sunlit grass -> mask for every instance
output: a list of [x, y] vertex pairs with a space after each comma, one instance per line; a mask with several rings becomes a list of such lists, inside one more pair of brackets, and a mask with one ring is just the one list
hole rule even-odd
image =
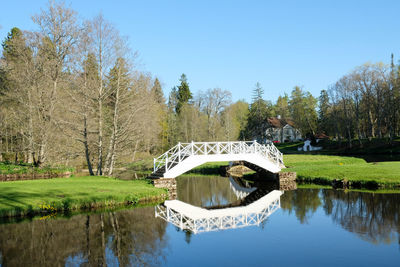
[[285, 155], [284, 160], [285, 164], [288, 168], [282, 171], [292, 171], [297, 172], [298, 180], [310, 182], [317, 179], [328, 182], [337, 179], [344, 179], [349, 181], [362, 183], [375, 182], [380, 186], [385, 187], [393, 187], [400, 186], [400, 162], [388, 162], [368, 163], [363, 159], [352, 157], [331, 156], [321, 155]]
[[99, 207], [106, 207], [137, 203], [140, 199], [160, 197], [164, 199], [167, 190], [155, 188], [148, 180], [135, 180], [127, 181], [106, 177], [90, 176], [88, 177], [78, 177], [35, 180], [4, 182], [0, 182], [0, 216], [22, 215], [24, 214], [46, 212], [53, 210], [70, 210], [89, 209]]
[[75, 168], [66, 167], [62, 166], [58, 167], [50, 167], [46, 166], [41, 168], [33, 166], [33, 164], [25, 163], [16, 164], [8, 162], [0, 162], [0, 174], [16, 174], [37, 173], [54, 173], [73, 172]]

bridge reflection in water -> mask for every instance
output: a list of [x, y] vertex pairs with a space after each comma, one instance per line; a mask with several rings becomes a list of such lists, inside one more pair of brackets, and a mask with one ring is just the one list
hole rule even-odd
[[232, 190], [239, 199], [243, 199], [239, 203], [246, 206], [241, 206], [227, 205], [227, 208], [217, 208], [215, 207], [203, 208], [192, 205], [179, 200], [167, 200], [161, 205], [155, 206], [155, 216], [159, 217], [183, 230], [188, 230], [195, 233], [214, 231], [239, 228], [256, 225], [258, 226], [280, 207], [280, 197], [284, 191], [274, 190], [265, 195], [265, 190], [259, 190], [253, 187], [250, 188], [240, 185], [236, 179], [230, 178], [230, 186]]

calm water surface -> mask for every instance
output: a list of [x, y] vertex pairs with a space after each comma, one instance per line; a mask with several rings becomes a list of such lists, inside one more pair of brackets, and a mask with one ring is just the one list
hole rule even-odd
[[[27, 221], [0, 225], [0, 266], [173, 266], [400, 266], [400, 194], [380, 194], [353, 192], [325, 189], [300, 189], [293, 191], [286, 191], [281, 198], [281, 207], [260, 225], [241, 228], [195, 234], [185, 230], [181, 230], [160, 218], [155, 218], [155, 207], [149, 207], [87, 215], [77, 215], [70, 218], [63, 218]], [[228, 178], [218, 177], [180, 177], [178, 181], [178, 199], [194, 205], [209, 208], [241, 203], [235, 193]]]

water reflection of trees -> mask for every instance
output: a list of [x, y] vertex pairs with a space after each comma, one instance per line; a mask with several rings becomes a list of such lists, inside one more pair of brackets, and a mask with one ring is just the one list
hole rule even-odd
[[365, 240], [374, 243], [385, 243], [400, 242], [400, 194], [380, 194], [357, 192], [347, 192], [340, 190], [316, 189], [302, 189], [298, 190], [285, 192], [281, 199], [281, 208], [289, 212], [294, 212], [296, 216], [301, 223], [307, 223], [309, 219], [321, 205], [327, 215], [330, 215], [333, 221], [345, 229], [356, 234]]
[[400, 242], [398, 235], [400, 234], [400, 194], [379, 194], [356, 192], [348, 192], [332, 190], [322, 190], [322, 196], [324, 204], [323, 207], [326, 213], [331, 216], [334, 222], [340, 225], [347, 230], [355, 233], [365, 240], [374, 243], [391, 243], [396, 241]]
[[220, 177], [181, 177], [177, 178], [177, 189], [178, 199], [184, 202], [200, 207], [217, 206], [226, 204], [231, 203], [237, 200], [236, 196], [233, 192], [230, 187], [230, 183], [228, 178], [218, 176]]
[[281, 208], [284, 210], [289, 211], [289, 213], [294, 212], [296, 216], [301, 223], [307, 223], [308, 220], [321, 204], [321, 200], [319, 196], [320, 189], [311, 189], [309, 190], [302, 190], [286, 191], [281, 198]]
[[42, 266], [61, 266], [68, 262], [81, 263], [90, 266], [105, 266], [108, 261], [119, 262], [120, 266], [159, 265], [157, 261], [163, 258], [162, 252], [167, 243], [165, 235], [166, 222], [154, 218], [154, 208], [150, 207], [123, 211], [89, 215], [79, 215], [68, 219], [46, 220], [38, 220], [16, 224], [6, 224], [0, 225], [1, 236], [0, 241], [0, 252], [4, 266], [19, 266], [23, 265]]

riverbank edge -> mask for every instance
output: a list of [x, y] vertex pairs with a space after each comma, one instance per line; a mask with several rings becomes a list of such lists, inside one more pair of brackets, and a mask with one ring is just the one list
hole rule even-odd
[[[95, 176], [90, 176], [86, 177], [74, 177], [62, 179], [38, 179], [32, 180], [0, 182], [0, 188], [4, 194], [0, 195], [1, 204], [0, 211], [0, 218], [45, 216], [54, 213], [69, 213], [79, 211], [85, 212], [100, 209], [113, 209], [121, 207], [132, 207], [140, 204], [151, 203], [159, 204], [168, 198], [168, 190], [160, 188], [156, 188], [151, 184], [151, 180], [141, 179], [142, 180], [126, 181], [120, 180], [113, 177]], [[49, 192], [53, 192], [49, 198]], [[57, 191], [61, 194], [53, 193]], [[13, 203], [19, 203], [15, 206]]]
[[390, 182], [380, 183], [375, 180], [363, 180], [341, 179], [333, 179], [325, 177], [314, 177], [298, 175], [297, 176], [296, 182], [300, 184], [311, 184], [325, 186], [330, 186], [335, 189], [337, 188], [344, 189], [365, 189], [369, 190], [388, 189], [400, 189], [400, 183], [388, 183]]
[[138, 207], [142, 205], [152, 204], [156, 205], [162, 203], [168, 199], [168, 193], [166, 192], [156, 196], [148, 196], [140, 198], [134, 201], [115, 201], [107, 199], [91, 202], [75, 203], [71, 203], [67, 206], [54, 206], [50, 203], [47, 207], [49, 208], [39, 209], [33, 209], [32, 206], [27, 209], [23, 209], [19, 208], [7, 210], [0, 210], [0, 217], [2, 220], [7, 219], [15, 219], [27, 217], [31, 218], [40, 216], [43, 217], [54, 214], [59, 213], [63, 214], [68, 213], [79, 213], [94, 212], [98, 210], [116, 210], [120, 208], [127, 207]]
[[0, 182], [20, 181], [27, 180], [45, 179], [62, 178], [70, 178], [73, 174], [72, 172], [68, 171], [66, 172], [61, 172], [59, 173], [55, 172], [35, 173], [22, 173], [4, 174], [0, 174]]
[[[324, 186], [330, 186], [335, 189], [364, 189], [371, 190], [386, 189], [390, 190], [392, 189], [396, 189], [400, 190], [400, 178], [398, 182], [380, 182], [379, 180], [371, 179], [357, 179], [359, 180], [335, 178], [334, 179], [322, 176], [315, 177], [313, 176], [307, 176], [300, 174], [291, 168], [284, 168], [280, 173], [291, 172], [296, 172], [297, 174], [296, 182], [300, 184], [312, 184]], [[192, 170], [186, 173], [181, 176], [209, 176], [222, 175], [223, 170], [227, 169], [229, 164], [225, 162], [221, 162], [217, 163], [207, 163]], [[249, 173], [243, 174], [243, 178], [254, 175], [254, 171]]]
[[[316, 177], [302, 176], [297, 173], [297, 178], [296, 176], [295, 182], [299, 185], [315, 185], [321, 188], [341, 189], [362, 190], [376, 191], [377, 190], [400, 190], [400, 183], [379, 183], [374, 180], [359, 180], [337, 179], [332, 179], [324, 177]], [[241, 177], [244, 179], [249, 178], [254, 176], [254, 173], [246, 173]], [[278, 173], [284, 173], [293, 172], [289, 169], [282, 171]]]
[[36, 220], [41, 220], [56, 219], [54, 220], [63, 219], [68, 219], [75, 216], [84, 215], [89, 215], [105, 213], [113, 213], [115, 212], [140, 208], [152, 207], [153, 208], [157, 205], [163, 203], [159, 199], [155, 201], [150, 201], [140, 202], [132, 206], [120, 206], [107, 208], [107, 207], [90, 210], [78, 210], [72, 211], [56, 212], [45, 214], [41, 214], [33, 216], [11, 217], [0, 217], [0, 225], [2, 224], [17, 223], [28, 222]]
[[[335, 178], [334, 179], [322, 176], [308, 176], [300, 174], [294, 170], [292, 170], [296, 168], [284, 168], [280, 173], [292, 172], [296, 172], [297, 174], [296, 182], [300, 184], [312, 184], [324, 186], [330, 186], [335, 189], [335, 188], [346, 189], [363, 189], [372, 190], [385, 189], [392, 190], [390, 189], [400, 190], [400, 178], [398, 182], [380, 182], [379, 180], [371, 179], [357, 179], [359, 180]], [[222, 162], [218, 164], [216, 163], [207, 163], [201, 166], [195, 168], [195, 169], [184, 174], [181, 176], [208, 176], [223, 175], [223, 170], [227, 170], [229, 164]], [[243, 178], [254, 175], [254, 171], [249, 173], [243, 173]]]

